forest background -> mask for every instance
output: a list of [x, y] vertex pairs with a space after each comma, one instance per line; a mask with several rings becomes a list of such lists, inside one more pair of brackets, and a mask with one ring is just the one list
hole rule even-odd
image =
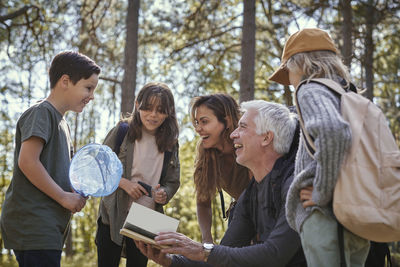
[[[132, 111], [135, 93], [148, 81], [160, 81], [168, 84], [175, 94], [180, 131], [181, 188], [166, 208], [167, 214], [180, 219], [179, 231], [196, 240], [202, 239], [197, 222], [192, 173], [197, 139], [188, 116], [188, 105], [191, 98], [198, 95], [222, 92], [228, 93], [240, 102], [252, 99], [261, 99], [293, 105], [293, 88], [268, 82], [267, 78], [279, 64], [284, 42], [290, 34], [304, 27], [319, 27], [330, 32], [342, 54], [346, 65], [350, 68], [354, 83], [361, 88], [366, 88], [365, 95], [376, 103], [385, 113], [398, 144], [400, 136], [400, 5], [398, 0], [295, 0], [291, 1], [281, 0], [177, 0], [173, 1], [153, 0], [80, 0], [72, 1], [32, 0], [1, 0], [0, 6], [0, 205], [4, 200], [4, 196], [12, 175], [15, 125], [18, 118], [25, 109], [37, 101], [47, 96], [50, 90], [46, 72], [53, 56], [63, 50], [73, 50], [81, 52], [92, 58], [103, 68], [95, 98], [82, 114], [68, 113], [66, 117], [71, 129], [75, 150], [90, 142], [102, 142], [106, 132], [114, 126], [122, 114]], [[90, 198], [83, 210], [73, 216], [72, 229], [63, 252], [62, 266], [96, 266], [96, 249], [94, 239], [99, 198]], [[222, 218], [218, 197], [213, 202], [213, 234], [216, 240], [220, 240], [226, 228], [226, 222]], [[0, 234], [0, 266], [17, 266], [11, 251], [4, 249]], [[389, 244], [397, 267], [400, 262], [400, 242]], [[225, 195], [225, 201], [229, 203], [229, 197]]]

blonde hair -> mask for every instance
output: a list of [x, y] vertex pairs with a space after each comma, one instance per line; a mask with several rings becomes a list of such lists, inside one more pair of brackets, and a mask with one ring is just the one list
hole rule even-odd
[[309, 80], [313, 78], [326, 78], [331, 79], [337, 81], [342, 77], [346, 82], [346, 88], [350, 83], [350, 75], [347, 68], [343, 63], [340, 56], [332, 51], [322, 50], [317, 51], [303, 52], [295, 54], [288, 59], [286, 66], [289, 69], [296, 70], [300, 70], [304, 77], [303, 79]]

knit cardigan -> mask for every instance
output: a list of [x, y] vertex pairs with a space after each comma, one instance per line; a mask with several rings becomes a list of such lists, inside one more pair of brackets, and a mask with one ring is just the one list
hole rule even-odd
[[[348, 124], [342, 117], [340, 113], [340, 97], [321, 84], [311, 82], [303, 85], [299, 88], [297, 93], [298, 101], [303, 118], [305, 127], [309, 134], [313, 137], [316, 148], [314, 155], [315, 159], [310, 156], [307, 151], [303, 135], [301, 137], [299, 148], [296, 156], [295, 171], [295, 178], [288, 192], [286, 206], [286, 215], [289, 225], [298, 232], [300, 233], [302, 225], [313, 210], [318, 209], [326, 215], [334, 217], [332, 206], [333, 192], [344, 157], [351, 144], [351, 131]], [[308, 186], [313, 186], [312, 199], [317, 205], [304, 209], [300, 200], [300, 190]]]

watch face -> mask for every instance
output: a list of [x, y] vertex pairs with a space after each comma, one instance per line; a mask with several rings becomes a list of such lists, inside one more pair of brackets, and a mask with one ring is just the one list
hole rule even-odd
[[204, 243], [203, 246], [205, 249], [210, 250], [214, 247], [214, 244], [212, 243]]

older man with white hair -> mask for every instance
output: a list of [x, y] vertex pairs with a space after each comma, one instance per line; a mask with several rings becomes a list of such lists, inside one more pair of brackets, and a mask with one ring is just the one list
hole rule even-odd
[[[239, 126], [231, 134], [236, 152], [236, 161], [240, 164], [249, 168], [254, 175], [248, 187], [239, 198], [232, 220], [222, 240], [220, 245], [198, 243], [179, 233], [172, 232], [160, 233], [155, 239], [157, 244], [171, 246], [160, 251], [142, 242], [137, 243], [142, 252], [151, 259], [164, 266], [306, 266], [306, 264], [300, 241], [299, 235], [289, 227], [285, 215], [285, 204], [287, 191], [293, 179], [294, 163], [299, 137], [296, 115], [292, 113], [284, 105], [258, 100], [245, 102], [241, 104], [244, 113], [239, 122]], [[171, 254], [181, 254], [172, 256]]]

